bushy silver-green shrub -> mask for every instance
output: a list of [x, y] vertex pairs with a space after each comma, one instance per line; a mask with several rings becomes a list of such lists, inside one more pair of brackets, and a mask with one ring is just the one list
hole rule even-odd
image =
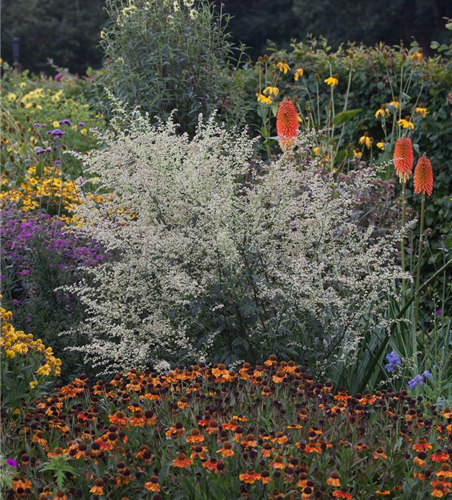
[[99, 177], [99, 191], [111, 191], [102, 204], [88, 198], [79, 210], [85, 231], [93, 234], [106, 249], [118, 255], [117, 260], [99, 265], [92, 272], [92, 278], [71, 288], [88, 309], [88, 320], [77, 329], [86, 335], [86, 345], [81, 348], [90, 364], [109, 371], [162, 363], [212, 361], [232, 363], [238, 360], [258, 359], [273, 353], [286, 357], [290, 356], [313, 367], [332, 367], [352, 362], [365, 332], [386, 327], [385, 313], [389, 299], [397, 300], [393, 284], [402, 274], [394, 256], [400, 234], [379, 232], [371, 225], [364, 227], [356, 214], [360, 198], [373, 184], [377, 175], [372, 168], [359, 168], [352, 177], [337, 180], [309, 155], [309, 137], [299, 137], [296, 156], [285, 155], [267, 165], [255, 157], [255, 143], [244, 133], [233, 133], [211, 121], [199, 124], [194, 138], [176, 134], [176, 126], [170, 121], [154, 128], [136, 114], [127, 126], [118, 126], [114, 132], [103, 137], [104, 147], [91, 152], [85, 160], [86, 171]]

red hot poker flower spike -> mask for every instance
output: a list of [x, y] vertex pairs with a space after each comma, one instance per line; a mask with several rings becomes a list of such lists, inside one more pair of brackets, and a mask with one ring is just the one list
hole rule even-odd
[[413, 151], [412, 144], [410, 139], [405, 137], [397, 140], [395, 147], [394, 156], [394, 165], [397, 173], [401, 182], [405, 182], [411, 174], [413, 166]]
[[417, 164], [415, 168], [414, 177], [414, 193], [418, 194], [422, 193], [431, 196], [433, 188], [433, 177], [432, 166], [430, 161], [425, 154], [419, 159]]
[[294, 147], [297, 135], [298, 135], [298, 122], [296, 110], [292, 101], [286, 100], [280, 103], [277, 115], [277, 132], [280, 146], [283, 152], [288, 152]]

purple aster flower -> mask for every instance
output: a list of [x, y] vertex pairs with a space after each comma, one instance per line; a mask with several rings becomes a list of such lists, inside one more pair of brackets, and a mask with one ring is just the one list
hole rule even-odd
[[34, 125], [32, 125], [36, 128], [39, 128], [40, 126], [40, 124], [38, 123], [34, 123]]
[[424, 381], [423, 377], [420, 375], [416, 375], [413, 379], [408, 382], [408, 386], [412, 389], [418, 385], [422, 385]]
[[427, 370], [425, 370], [423, 374], [423, 378], [424, 377], [429, 379], [432, 378], [432, 374]]
[[42, 148], [38, 149], [35, 153], [37, 155], [38, 155], [51, 152], [51, 148]]
[[17, 467], [18, 465], [18, 463], [14, 460], [10, 458], [9, 457], [6, 461], [8, 465], [10, 465], [12, 467]]
[[82, 127], [85, 126], [85, 123], [81, 121], [77, 124]]
[[64, 119], [57, 122], [61, 125], [68, 125], [68, 126], [72, 125], [72, 122], [71, 121], [67, 119]]
[[55, 129], [46, 132], [47, 134], [52, 136], [55, 137], [60, 137], [64, 136], [66, 132], [65, 132], [60, 129]]

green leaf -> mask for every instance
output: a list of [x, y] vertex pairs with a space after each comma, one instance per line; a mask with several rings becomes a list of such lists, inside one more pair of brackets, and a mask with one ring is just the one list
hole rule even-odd
[[353, 110], [346, 111], [338, 114], [334, 117], [333, 122], [334, 125], [342, 125], [346, 123], [351, 120], [351, 119], [362, 111], [362, 109], [351, 109]]
[[262, 136], [267, 139], [268, 137], [269, 139], [270, 134], [268, 130], [265, 126], [262, 126], [260, 131]]

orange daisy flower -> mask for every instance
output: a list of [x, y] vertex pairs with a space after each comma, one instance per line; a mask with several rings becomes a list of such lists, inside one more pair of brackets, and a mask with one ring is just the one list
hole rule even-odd
[[234, 450], [232, 449], [232, 445], [229, 441], [225, 441], [223, 445], [223, 448], [222, 448], [216, 451], [221, 455], [221, 456], [225, 458], [234, 456], [235, 454]]
[[204, 442], [205, 438], [203, 434], [197, 429], [193, 429], [190, 433], [190, 435], [186, 438], [186, 442], [191, 443], [200, 443]]
[[249, 470], [245, 473], [240, 474], [239, 479], [243, 482], [249, 484], [254, 484], [254, 482], [259, 481], [261, 477], [260, 474], [257, 473], [253, 470]]
[[99, 478], [95, 480], [95, 485], [90, 489], [90, 493], [97, 496], [102, 496], [104, 493], [103, 489], [104, 483], [105, 482], [101, 479]]
[[424, 452], [432, 449], [432, 445], [424, 438], [422, 438], [418, 440], [418, 443], [415, 443], [412, 447], [415, 451], [422, 452], [420, 451]]
[[435, 475], [440, 476], [442, 476], [446, 478], [452, 478], [452, 472], [450, 467], [447, 463], [443, 463], [441, 466], [441, 467], [440, 471], [435, 472]]
[[135, 410], [134, 414], [129, 420], [129, 424], [134, 427], [141, 427], [145, 425], [146, 421], [145, 415], [143, 411], [141, 409], [139, 410]]
[[436, 450], [434, 454], [430, 455], [430, 460], [434, 462], [447, 462], [449, 459], [449, 454], [441, 450]]
[[112, 424], [124, 427], [127, 426], [128, 421], [126, 416], [123, 412], [119, 411], [118, 411], [113, 415], [109, 415], [109, 419]]
[[161, 488], [158, 481], [159, 481], [158, 477], [155, 475], [153, 475], [150, 479], [150, 480], [146, 482], [144, 486], [146, 490], [150, 491], [154, 491], [156, 492], [160, 491]]
[[286, 465], [284, 464], [283, 457], [279, 455], [275, 457], [274, 461], [270, 463], [270, 466], [276, 469], [285, 469]]
[[353, 496], [344, 489], [340, 489], [342, 490], [337, 490], [333, 492], [333, 497], [338, 498], [346, 499], [347, 500], [351, 500]]
[[179, 453], [181, 454], [178, 454], [176, 459], [172, 462], [173, 467], [184, 468], [188, 468], [193, 462], [193, 460], [187, 457], [184, 453]]
[[224, 364], [219, 364], [219, 365], [211, 370], [211, 372], [216, 378], [220, 378], [223, 377], [228, 378], [229, 374], [229, 372], [226, 368]]
[[373, 454], [373, 458], [377, 460], [377, 459], [381, 458], [381, 459], [385, 460], [389, 457], [384, 453], [384, 449], [381, 447], [380, 447], [376, 449]]
[[252, 448], [257, 446], [257, 442], [255, 438], [254, 434], [248, 434], [245, 440], [241, 441], [241, 445], [246, 448]]
[[338, 487], [342, 486], [341, 485], [339, 475], [337, 472], [332, 472], [330, 476], [327, 480], [327, 484], [331, 486]]

